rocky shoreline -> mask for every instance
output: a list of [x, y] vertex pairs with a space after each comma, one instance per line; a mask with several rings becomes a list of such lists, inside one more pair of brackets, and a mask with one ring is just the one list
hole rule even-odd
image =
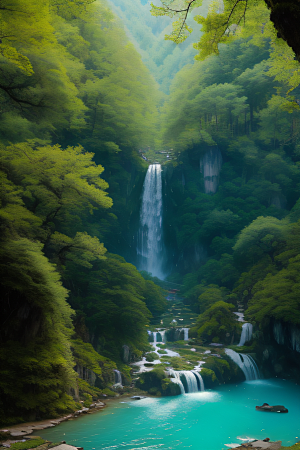
[[[107, 407], [110, 403], [115, 403], [116, 401], [120, 401], [120, 397], [116, 398], [109, 398], [104, 402], [98, 400], [91, 404], [89, 408], [83, 408], [72, 413], [55, 419], [50, 419], [14, 425], [0, 429], [0, 450], [4, 450], [11, 447], [12, 444], [24, 442], [32, 440], [41, 439], [37, 433], [40, 430], [56, 426], [65, 421], [76, 419], [86, 414], [91, 414], [102, 410]], [[274, 450], [287, 449], [281, 446], [281, 441], [271, 442], [268, 438], [264, 440], [255, 440], [251, 442], [243, 443], [238, 446], [234, 445], [232, 446], [227, 444], [226, 447], [234, 448], [238, 450], [265, 450], [263, 449]], [[26, 450], [85, 450], [81, 447], [76, 447], [72, 445], [68, 445], [65, 441], [53, 444], [52, 442], [45, 440], [41, 445], [30, 447], [26, 447]], [[300, 442], [291, 447], [291, 449], [300, 450]], [[129, 395], [122, 395], [122, 397], [132, 397]]]
[[20, 424], [10, 426], [0, 429], [0, 433], [4, 435], [6, 432], [8, 439], [2, 443], [2, 446], [5, 446], [6, 442], [12, 440], [9, 438], [18, 438], [22, 437], [26, 438], [26, 436], [30, 435], [35, 432], [40, 430], [44, 430], [48, 428], [54, 427], [67, 420], [71, 420], [79, 417], [84, 414], [90, 414], [94, 412], [99, 411], [106, 407], [107, 404], [99, 400], [91, 404], [89, 408], [83, 408], [65, 416], [60, 417], [56, 419], [49, 419], [32, 422], [28, 422]]

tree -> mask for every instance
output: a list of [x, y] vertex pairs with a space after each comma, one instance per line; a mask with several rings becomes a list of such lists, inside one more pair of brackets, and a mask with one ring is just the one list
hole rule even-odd
[[224, 342], [228, 341], [228, 336], [225, 335], [235, 333], [239, 329], [239, 325], [233, 312], [235, 306], [220, 300], [213, 304], [213, 305], [197, 318], [196, 325], [191, 330], [192, 336], [196, 332], [199, 338], [205, 341], [214, 342]]
[[300, 303], [298, 294], [300, 286], [299, 270], [300, 266], [300, 257], [298, 254], [295, 258], [291, 258], [287, 267], [281, 270], [276, 274], [269, 273], [265, 278], [257, 283], [253, 290], [254, 294], [252, 299], [246, 312], [246, 317], [256, 322], [263, 328], [267, 326], [271, 319], [299, 325], [300, 323], [300, 314], [299, 309]]
[[[251, 31], [264, 23], [264, 28], [269, 28], [269, 33], [273, 31], [269, 24], [271, 19], [277, 31], [278, 37], [284, 39], [293, 50], [298, 58], [300, 55], [300, 41], [298, 35], [298, 27], [300, 12], [299, 6], [296, 0], [287, 3], [282, 0], [273, 1], [265, 0], [265, 3], [259, 0], [253, 0], [246, 3], [233, 0], [227, 0], [221, 3], [219, 1], [212, 4], [206, 17], [199, 15], [195, 17], [196, 22], [202, 25], [202, 30], [205, 32], [197, 47], [202, 52], [201, 56], [204, 57], [213, 52], [218, 53], [218, 44], [224, 42], [231, 42], [238, 33], [240, 27], [245, 26]], [[173, 22], [173, 32], [167, 38], [173, 40], [178, 43], [183, 42], [192, 30], [187, 24], [187, 18], [191, 11], [202, 5], [200, 0], [193, 0], [177, 2], [174, 0], [161, 0], [162, 6], [156, 6], [152, 4], [152, 15], [161, 16], [167, 15], [171, 17], [175, 16], [177, 20]], [[267, 7], [271, 10], [271, 15], [269, 16]]]
[[247, 227], [242, 230], [234, 247], [235, 257], [241, 263], [245, 266], [257, 263], [264, 255], [268, 254], [274, 260], [274, 253], [283, 247], [285, 241], [287, 228], [287, 223], [279, 220], [273, 217], [259, 217]]
[[71, 217], [75, 215], [80, 211], [92, 211], [98, 207], [107, 208], [111, 206], [112, 202], [105, 191], [108, 185], [100, 176], [104, 169], [92, 161], [93, 154], [84, 152], [82, 147], [69, 147], [64, 150], [58, 145], [53, 146], [47, 145], [40, 147], [32, 143], [21, 143], [1, 149], [2, 157], [2, 164], [6, 173], [9, 174], [10, 180], [23, 189], [22, 196], [28, 209], [42, 220], [42, 226], [46, 233], [43, 239], [47, 240], [53, 229], [53, 222], [61, 223], [67, 219], [69, 224], [72, 220]]
[[73, 369], [73, 359], [70, 348], [70, 337], [73, 331], [71, 316], [72, 311], [66, 300], [68, 292], [62, 285], [60, 277], [55, 268], [42, 253], [42, 244], [32, 242], [26, 238], [16, 238], [1, 243], [0, 258], [0, 267], [2, 275], [1, 286], [1, 291], [3, 295], [2, 303], [0, 343], [1, 377], [0, 387], [1, 409], [1, 423], [8, 423], [16, 418], [20, 421], [33, 416], [54, 416], [75, 409], [75, 404], [72, 398], [65, 393], [76, 386], [76, 375]]

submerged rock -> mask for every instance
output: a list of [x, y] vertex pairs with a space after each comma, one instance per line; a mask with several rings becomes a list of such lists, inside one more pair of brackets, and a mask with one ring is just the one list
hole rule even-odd
[[289, 410], [282, 405], [275, 405], [271, 406], [266, 403], [265, 403], [261, 406], [256, 406], [256, 410], [261, 411], [272, 412], [285, 413], [289, 412], [287, 411]]

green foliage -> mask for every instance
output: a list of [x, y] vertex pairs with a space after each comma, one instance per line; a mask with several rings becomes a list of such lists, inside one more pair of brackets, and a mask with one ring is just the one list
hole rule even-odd
[[14, 449], [15, 450], [25, 450], [35, 448], [45, 443], [45, 440], [41, 438], [37, 439], [31, 439], [24, 442], [18, 442], [11, 444], [10, 448]]
[[211, 342], [214, 338], [218, 338], [220, 340], [217, 342], [225, 342], [228, 340], [227, 333], [231, 334], [238, 330], [239, 324], [237, 323], [235, 315], [231, 312], [234, 310], [234, 305], [226, 303], [223, 301], [219, 301], [215, 303], [202, 314], [200, 314], [198, 318], [195, 326], [192, 330], [195, 328], [199, 337], [204, 340]]
[[266, 254], [272, 256], [276, 250], [280, 249], [284, 242], [285, 234], [286, 222], [283, 222], [273, 217], [259, 217], [249, 225], [249, 226], [242, 230], [234, 247], [235, 255], [244, 264], [256, 262]]
[[165, 291], [160, 287], [156, 285], [153, 281], [147, 280], [146, 279], [143, 293], [145, 300], [145, 302], [148, 308], [154, 317], [159, 316], [166, 310], [167, 306], [167, 301], [165, 298], [166, 291]]
[[77, 383], [79, 390], [80, 395], [83, 396], [86, 394], [90, 394], [93, 398], [97, 399], [102, 392], [101, 389], [97, 388], [98, 387], [93, 386], [86, 381], [80, 378], [78, 378]]
[[73, 330], [71, 319], [72, 310], [66, 302], [67, 291], [61, 284], [60, 277], [53, 266], [41, 252], [42, 245], [24, 238], [10, 241], [2, 245], [0, 255], [1, 272], [5, 275], [1, 283], [1, 290], [6, 293], [7, 301], [3, 303], [3, 311], [6, 322], [6, 333], [2, 333], [0, 355], [2, 369], [0, 386], [2, 402], [1, 409], [6, 415], [0, 418], [3, 423], [7, 423], [16, 410], [24, 417], [29, 413], [39, 408], [42, 415], [49, 416], [72, 410], [75, 406], [73, 400], [64, 392], [71, 387], [75, 387], [76, 377], [73, 368], [73, 358], [71, 352], [69, 339]]
[[201, 375], [204, 381], [205, 384], [205, 381], [207, 386], [208, 386], [207, 381], [207, 379], [211, 380], [211, 382], [215, 382], [217, 379], [217, 378], [214, 371], [210, 369], [208, 369], [204, 367], [204, 368], [201, 369]]
[[89, 408], [92, 403], [92, 395], [91, 395], [87, 393], [85, 393], [84, 396], [85, 400], [84, 401], [83, 406]]
[[[108, 254], [106, 260], [99, 261], [93, 270], [87, 273], [78, 274], [77, 269], [72, 263], [67, 263], [67, 276], [73, 278], [73, 274], [77, 276], [76, 283], [77, 289], [85, 293], [84, 298], [72, 295], [69, 300], [75, 309], [79, 309], [85, 313], [87, 326], [95, 336], [96, 348], [101, 354], [119, 361], [122, 346], [126, 344], [131, 347], [133, 353], [140, 356], [142, 351], [147, 344], [146, 326], [149, 322], [151, 315], [144, 301], [143, 293], [145, 288], [145, 281], [138, 272], [135, 267], [116, 255]], [[88, 278], [88, 285], [85, 284]]]
[[158, 357], [157, 353], [153, 352], [148, 353], [146, 355], [146, 359], [148, 362], [152, 362], [157, 359], [158, 359]]
[[110, 397], [115, 397], [116, 395], [116, 393], [108, 388], [102, 389], [102, 394], [104, 394]]
[[198, 300], [200, 307], [199, 305], [199, 310], [200, 314], [202, 313], [215, 303], [221, 301], [225, 300], [227, 294], [216, 286], [212, 285], [208, 285], [210, 286], [207, 286], [204, 292], [199, 296]]
[[300, 257], [298, 254], [295, 258], [291, 258], [287, 267], [282, 269], [278, 273], [274, 275], [270, 273], [263, 280], [258, 282], [253, 289], [254, 295], [248, 305], [247, 316], [258, 323], [263, 327], [266, 326], [271, 318], [289, 323], [300, 324], [299, 301], [299, 297], [297, 293], [299, 288], [299, 271]]
[[76, 364], [87, 368], [91, 370], [101, 378], [102, 372], [101, 366], [103, 366], [107, 361], [109, 364], [109, 360], [98, 354], [94, 349], [90, 343], [84, 343], [81, 339], [71, 340], [72, 351]]

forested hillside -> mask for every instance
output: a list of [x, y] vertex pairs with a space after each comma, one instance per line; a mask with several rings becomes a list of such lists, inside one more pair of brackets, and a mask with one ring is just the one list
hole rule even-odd
[[[151, 316], [164, 309], [165, 301], [159, 288], [150, 281], [145, 281], [133, 266], [113, 253], [130, 254], [129, 232], [130, 216], [138, 210], [139, 191], [145, 169], [137, 151], [140, 147], [154, 145], [157, 135], [157, 103], [160, 97], [156, 85], [133, 46], [127, 39], [121, 25], [103, 2], [84, 2], [28, 1], [1, 2], [1, 13], [3, 20], [1, 52], [1, 202], [1, 248], [0, 253], [2, 304], [1, 325], [1, 421], [6, 423], [30, 418], [52, 416], [76, 407], [71, 393], [78, 402], [78, 394], [101, 392], [111, 380], [116, 363], [121, 364], [122, 345], [127, 344], [132, 352], [140, 354], [147, 341], [145, 330]], [[92, 388], [84, 380], [80, 381], [74, 369], [75, 365], [86, 368], [86, 379], [90, 369], [97, 375], [96, 387]]]
[[[255, 326], [254, 346], [274, 342], [274, 329], [283, 329], [285, 336], [291, 335], [292, 350], [300, 352], [299, 284], [300, 155], [299, 126], [299, 64], [293, 52], [275, 31], [263, 0], [251, 7], [244, 26], [240, 26], [239, 7], [231, 14], [219, 2], [198, 4], [187, 24], [196, 23], [194, 34], [180, 48], [171, 40], [182, 23], [178, 20], [172, 30], [170, 18], [149, 18], [150, 5], [118, 0], [111, 7], [102, 0], [2, 0], [0, 7], [2, 21], [0, 51], [0, 172], [1, 182], [0, 223], [1, 231], [0, 254], [2, 305], [0, 335], [0, 422], [6, 424], [57, 416], [88, 404], [100, 395], [113, 395], [114, 370], [120, 370], [127, 385], [131, 383], [131, 362], [149, 351], [147, 329], [150, 323], [159, 323], [168, 306], [162, 282], [137, 269], [137, 236], [144, 179], [149, 163], [145, 155], [162, 160], [162, 235], [166, 282], [180, 284], [184, 301], [198, 316], [190, 335], [200, 343], [225, 341], [228, 333], [241, 331], [231, 310], [243, 307], [245, 318]], [[227, 15], [229, 28], [217, 35]], [[154, 9], [155, 14], [164, 15], [166, 11]], [[234, 19], [239, 25], [230, 28]]]
[[[170, 34], [172, 30], [171, 20], [166, 17], [158, 19], [151, 14], [151, 1], [144, 4], [130, 0], [119, 0], [110, 2], [111, 7], [121, 19], [127, 31], [129, 37], [139, 52], [143, 61], [150, 71], [160, 86], [160, 90], [168, 95], [170, 85], [177, 72], [187, 64], [192, 62], [198, 51], [192, 45], [201, 37], [201, 29], [195, 29], [184, 44], [179, 46], [170, 40], [164, 40], [165, 36]], [[204, 1], [202, 6], [197, 8], [192, 17], [187, 20], [191, 26], [195, 14], [206, 14], [208, 9], [208, 1]]]
[[[169, 265], [173, 264], [170, 279], [178, 282], [181, 276], [187, 303], [193, 305], [196, 312], [201, 313], [194, 334], [206, 339], [213, 338], [218, 342], [223, 338], [219, 323], [203, 315], [207, 309], [221, 301], [240, 305], [246, 312], [246, 318], [270, 336], [275, 322], [281, 322], [287, 330], [293, 323], [299, 325], [299, 301], [297, 291], [300, 285], [297, 274], [299, 211], [299, 143], [298, 68], [288, 47], [279, 41], [271, 43], [261, 35], [259, 39], [237, 39], [229, 45], [219, 45], [219, 53], [184, 68], [176, 76], [164, 108], [164, 145], [174, 148], [178, 155], [177, 161], [166, 168], [166, 235], [170, 258]], [[283, 53], [286, 59], [286, 73], [281, 72]], [[203, 323], [210, 321], [211, 331], [204, 330]], [[280, 45], [283, 51], [278, 55]]]

